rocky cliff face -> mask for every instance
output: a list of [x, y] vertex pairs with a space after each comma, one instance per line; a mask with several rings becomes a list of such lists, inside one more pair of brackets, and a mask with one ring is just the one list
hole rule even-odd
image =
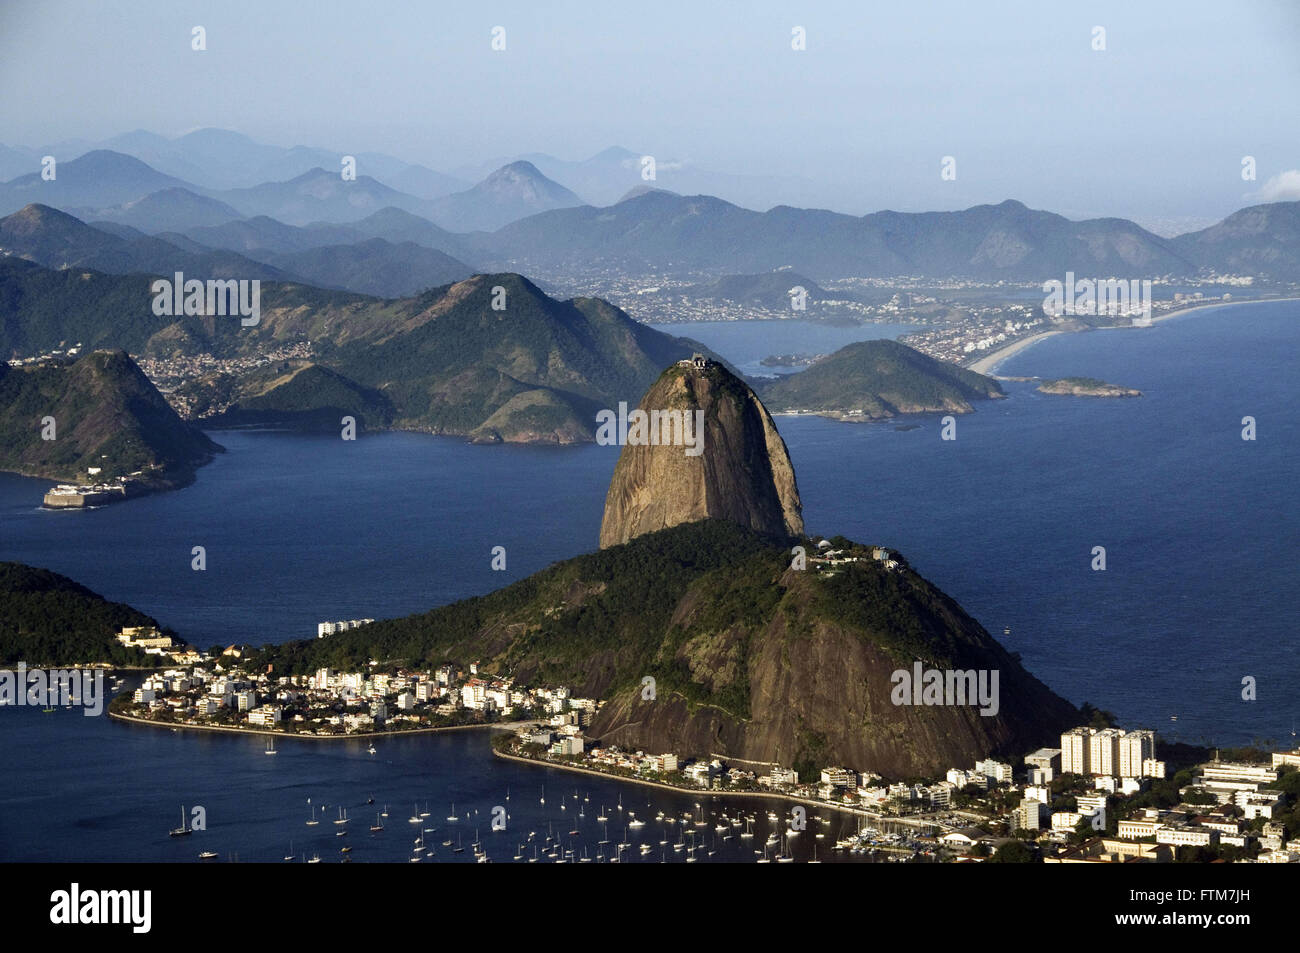
[[[637, 409], [646, 415], [645, 440], [637, 440], [633, 415], [629, 414], [629, 435], [615, 469], [606, 501], [600, 537], [601, 548], [622, 544], [638, 536], [683, 523], [712, 518], [728, 520], [769, 536], [792, 537], [803, 532], [800, 498], [787, 449], [766, 409], [748, 386], [715, 361], [678, 363], [666, 370], [644, 396]], [[665, 412], [681, 414], [684, 421], [702, 421], [702, 433], [686, 430], [699, 443], [692, 447], [681, 441], [650, 442], [677, 432], [663, 426]]]
[[[1079, 718], [1077, 711], [1028, 672], [953, 601], [906, 567], [892, 572], [867, 563], [830, 579], [817, 573], [786, 570], [774, 584], [779, 596], [772, 610], [746, 624], [715, 625], [708, 617], [721, 592], [691, 591], [674, 607], [672, 629], [687, 634], [660, 645], [661, 670], [686, 673], [689, 680], [647, 702], [638, 686], [616, 693], [598, 714], [589, 732], [603, 742], [646, 751], [671, 751], [807, 768], [840, 764], [894, 778], [940, 774], [947, 766], [968, 764], [995, 752], [1013, 756], [1051, 741]], [[962, 705], [937, 692], [898, 703], [898, 671], [913, 676], [918, 666], [922, 672], [963, 671], [983, 679], [992, 703], [983, 706], [973, 695]], [[698, 687], [707, 688], [711, 703], [701, 704]]]

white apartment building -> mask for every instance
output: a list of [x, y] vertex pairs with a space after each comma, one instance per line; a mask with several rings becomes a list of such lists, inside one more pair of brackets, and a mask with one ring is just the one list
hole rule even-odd
[[1090, 755], [1090, 737], [1094, 730], [1087, 727], [1077, 727], [1061, 735], [1061, 769], [1063, 773], [1080, 775], [1092, 773]]
[[278, 723], [282, 720], [282, 711], [278, 706], [264, 705], [249, 712], [248, 724], [268, 727]]
[[951, 798], [955, 787], [950, 782], [944, 781], [931, 786], [926, 789], [927, 795], [932, 806], [945, 809], [951, 807]]
[[1074, 830], [1079, 822], [1085, 816], [1077, 812], [1067, 812], [1054, 812], [1051, 816], [1051, 827], [1053, 831], [1069, 832]]
[[832, 767], [821, 770], [820, 782], [838, 788], [854, 788], [857, 784], [857, 777], [854, 771], [840, 767]]
[[1136, 730], [1123, 733], [1118, 742], [1118, 776], [1128, 778], [1144, 776], [1144, 763], [1155, 760], [1155, 733], [1149, 730]]
[[1240, 792], [1255, 791], [1276, 781], [1278, 769], [1270, 765], [1224, 762], [1211, 762], [1197, 767], [1198, 785], [1219, 797], [1220, 801], [1228, 801]]
[[1285, 765], [1300, 768], [1300, 748], [1289, 752], [1275, 752], [1271, 755], [1273, 768], [1278, 768]]
[[1097, 775], [1114, 776], [1118, 774], [1121, 737], [1124, 733], [1118, 729], [1107, 728], [1094, 732], [1089, 738], [1089, 773]]
[[1184, 846], [1213, 846], [1219, 842], [1220, 831], [1198, 827], [1162, 827], [1156, 831], [1156, 843], [1161, 844], [1166, 844], [1177, 847]]
[[1233, 799], [1236, 805], [1242, 809], [1245, 820], [1250, 821], [1260, 816], [1270, 820], [1274, 815], [1274, 811], [1281, 805], [1280, 795], [1267, 792], [1243, 791], [1236, 794]]
[[1147, 837], [1153, 837], [1162, 826], [1159, 821], [1149, 820], [1119, 820], [1117, 827], [1117, 837], [1124, 839], [1136, 840]]
[[770, 784], [774, 787], [794, 785], [798, 783], [798, 779], [797, 772], [793, 769], [788, 769], [773, 765], [768, 776]]
[[1142, 776], [1151, 778], [1164, 779], [1166, 776], [1166, 765], [1164, 761], [1152, 759], [1143, 760], [1142, 767]]
[[1013, 771], [1011, 765], [991, 759], [987, 759], [983, 761], [976, 762], [974, 766], [976, 773], [984, 775], [988, 780], [990, 784], [1004, 783], [1009, 784], [1013, 782]]

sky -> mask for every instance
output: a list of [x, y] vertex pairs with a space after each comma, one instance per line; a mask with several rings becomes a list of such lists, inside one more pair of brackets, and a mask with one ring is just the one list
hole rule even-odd
[[[276, 145], [384, 152], [446, 172], [535, 151], [578, 160], [614, 145], [716, 171], [773, 178], [771, 201], [852, 212], [945, 210], [1013, 198], [1074, 217], [1115, 215], [1147, 222], [1212, 220], [1246, 204], [1300, 196], [1300, 3], [1263, 0], [1093, 3], [1019, 2], [660, 2], [656, 3], [344, 2], [133, 0], [121, 3], [5, 0], [0, 1], [0, 143], [37, 147], [70, 140], [97, 140], [141, 128], [172, 137], [200, 127], [228, 128]], [[206, 30], [206, 51], [191, 49], [193, 27]], [[1255, 158], [1256, 180], [1242, 180], [1245, 156]], [[493, 27], [504, 27], [505, 50], [492, 50]], [[792, 49], [794, 27], [804, 28], [806, 49]], [[955, 178], [942, 176], [944, 156], [954, 158]]]

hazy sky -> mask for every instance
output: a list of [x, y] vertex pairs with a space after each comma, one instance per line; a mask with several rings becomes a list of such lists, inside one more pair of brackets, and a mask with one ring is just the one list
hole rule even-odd
[[[142, 127], [170, 137], [203, 126], [230, 128], [278, 145], [308, 144], [348, 152], [383, 151], [442, 170], [533, 151], [581, 159], [613, 144], [726, 172], [803, 178], [771, 201], [821, 205], [846, 211], [951, 209], [1012, 197], [1073, 216], [1111, 214], [1147, 220], [1214, 217], [1254, 201], [1300, 194], [1300, 3], [1286, 2], [943, 2], [675, 3], [312, 2], [136, 0], [85, 2], [3, 0], [0, 10], [0, 143], [39, 146], [70, 139], [96, 140]], [[1257, 182], [1242, 181], [1240, 162], [1249, 154], [1257, 161]], [[206, 28], [207, 51], [191, 50], [191, 27]], [[940, 179], [942, 157], [956, 157], [956, 181]], [[806, 28], [807, 50], [790, 49], [794, 26]], [[505, 27], [506, 51], [490, 49], [494, 26]], [[1105, 51], [1092, 49], [1095, 26], [1105, 27]]]

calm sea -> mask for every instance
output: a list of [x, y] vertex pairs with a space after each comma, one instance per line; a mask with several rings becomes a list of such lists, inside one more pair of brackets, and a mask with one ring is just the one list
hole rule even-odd
[[[1096, 400], [1038, 395], [1032, 383], [1007, 383], [1009, 398], [957, 419], [956, 441], [942, 441], [937, 417], [911, 418], [915, 429], [782, 417], [777, 421], [795, 462], [808, 530], [892, 546], [955, 598], [1057, 693], [1114, 711], [1125, 727], [1153, 726], [1166, 738], [1227, 744], [1289, 740], [1300, 705], [1300, 595], [1296, 589], [1300, 512], [1294, 490], [1300, 456], [1294, 397], [1300, 346], [1300, 305], [1235, 305], [1134, 329], [1052, 337], [1005, 363], [1004, 375], [1094, 376], [1144, 391], [1142, 399]], [[111, 599], [136, 605], [202, 646], [311, 637], [319, 620], [404, 615], [496, 588], [563, 558], [594, 549], [616, 448], [483, 447], [419, 434], [383, 434], [351, 442], [293, 433], [218, 433], [225, 452], [185, 490], [82, 513], [50, 513], [38, 508], [45, 482], [0, 474], [0, 557], [59, 570]], [[355, 848], [355, 859], [403, 859], [415, 834], [405, 830], [412, 805], [426, 800], [439, 829], [453, 799], [479, 814], [458, 822], [467, 845], [505, 790], [578, 789], [602, 800], [646, 801], [636, 789], [492, 761], [483, 732], [385, 741], [372, 759], [361, 745], [284, 744], [281, 754], [267, 758], [256, 740], [162, 733], [67, 713], [8, 709], [0, 739], [7, 777], [0, 798], [0, 857], [32, 859], [191, 859], [203, 846], [160, 839], [185, 802], [203, 804], [229, 834], [211, 848], [249, 860], [280, 860], [289, 842], [332, 860], [333, 825], [305, 826], [308, 797], [348, 807], [357, 841], [365, 838], [367, 796], [393, 807], [385, 826], [401, 849]], [[671, 328], [696, 338], [744, 368], [769, 353], [830, 350], [784, 321]], [[645, 813], [693, 811], [692, 798], [655, 794]], [[562, 818], [548, 792], [548, 806], [518, 816], [532, 830]], [[206, 547], [207, 571], [191, 571], [191, 548]], [[506, 546], [507, 570], [491, 571], [492, 547]], [[1240, 439], [1244, 416], [1256, 419], [1258, 440]], [[1246, 676], [1257, 681], [1257, 701], [1241, 699]], [[1096, 546], [1105, 547], [1106, 570], [1091, 569]], [[593, 853], [600, 836], [576, 838]]]

